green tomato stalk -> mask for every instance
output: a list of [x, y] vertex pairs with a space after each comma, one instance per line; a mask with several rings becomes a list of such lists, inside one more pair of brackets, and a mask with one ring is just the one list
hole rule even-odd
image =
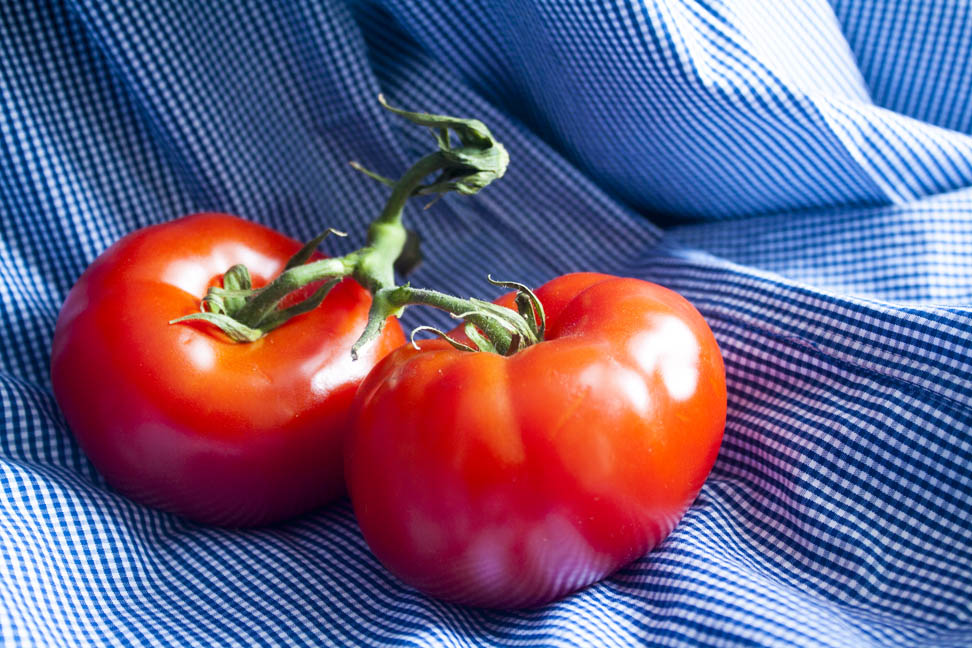
[[[346, 235], [330, 228], [309, 242], [289, 260], [283, 271], [267, 285], [254, 290], [247, 267], [236, 264], [223, 275], [223, 285], [211, 288], [200, 304], [200, 312], [178, 318], [169, 323], [201, 320], [213, 324], [238, 343], [254, 342], [294, 317], [318, 307], [332, 287], [345, 277], [352, 277], [373, 295], [367, 326], [352, 348], [352, 356], [379, 335], [387, 317], [400, 314], [407, 305], [419, 304], [439, 308], [466, 322], [466, 336], [481, 350], [507, 355], [543, 339], [544, 318], [542, 306], [527, 286], [513, 282], [489, 282], [518, 290], [515, 311], [473, 298], [463, 299], [436, 291], [395, 284], [395, 265], [414, 266], [418, 255], [405, 252], [409, 236], [401, 221], [406, 200], [417, 195], [439, 195], [452, 191], [472, 196], [505, 173], [509, 160], [508, 153], [481, 121], [393, 109], [379, 94], [382, 106], [414, 123], [431, 129], [439, 148], [419, 160], [397, 181], [379, 175], [352, 161], [351, 166], [393, 189], [380, 215], [369, 227], [366, 246], [343, 256], [309, 261], [314, 251], [328, 235]], [[287, 309], [278, 307], [287, 296], [317, 282], [324, 282], [309, 296]], [[472, 351], [477, 350], [429, 327], [418, 327], [441, 335], [456, 347]], [[460, 145], [452, 146], [453, 133]]]

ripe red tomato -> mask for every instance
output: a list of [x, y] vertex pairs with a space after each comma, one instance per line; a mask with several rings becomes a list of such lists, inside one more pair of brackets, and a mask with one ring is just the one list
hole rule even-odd
[[138, 501], [206, 523], [237, 526], [271, 523], [305, 512], [339, 496], [344, 491], [341, 447], [349, 422], [349, 410], [358, 384], [379, 359], [405, 340], [397, 320], [389, 320], [381, 337], [353, 363], [349, 349], [366, 324], [371, 296], [351, 279], [337, 285], [318, 308], [287, 323], [256, 342], [238, 345], [210, 324], [194, 322], [170, 325], [168, 320], [197, 311], [202, 297], [227, 269], [239, 262], [249, 267], [256, 288], [277, 274], [301, 244], [267, 228], [226, 214], [200, 214], [135, 231], [109, 248], [87, 269], [67, 296], [56, 326], [52, 355], [52, 377], [55, 396], [82, 448], [111, 485]]
[[548, 314], [545, 340], [509, 356], [459, 351], [440, 340], [423, 341], [420, 351], [406, 345], [389, 354], [360, 386], [355, 403], [356, 422], [345, 448], [347, 486], [365, 539], [377, 557], [403, 581], [437, 598], [483, 607], [527, 607], [547, 602], [598, 580], [655, 547], [671, 530], [697, 495], [714, 462], [721, 443], [726, 413], [726, 392], [723, 361], [711, 331], [694, 307], [674, 292], [644, 281], [586, 273], [561, 276], [536, 291]]

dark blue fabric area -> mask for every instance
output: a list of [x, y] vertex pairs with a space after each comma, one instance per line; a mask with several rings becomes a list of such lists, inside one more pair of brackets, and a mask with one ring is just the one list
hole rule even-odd
[[[0, 4], [0, 644], [45, 646], [212, 645], [971, 646], [972, 640], [972, 219], [968, 3], [934, 0], [912, 7], [881, 0], [770, 2], [337, 2], [77, 2]], [[367, 551], [346, 500], [273, 528], [239, 531], [206, 528], [136, 504], [110, 490], [80, 452], [53, 400], [47, 366], [54, 321], [67, 289], [101, 250], [130, 230], [202, 209], [233, 212], [305, 240], [327, 225], [354, 233], [327, 243], [332, 253], [356, 248], [387, 191], [350, 169], [349, 159], [394, 176], [429, 148], [429, 135], [380, 110], [379, 91], [397, 106], [480, 117], [506, 145], [513, 159], [507, 176], [476, 197], [448, 196], [427, 211], [412, 206], [405, 217], [423, 237], [427, 259], [411, 281], [460, 294], [489, 296], [487, 272], [535, 284], [567, 271], [593, 270], [640, 277], [674, 288], [698, 306], [717, 336], [728, 367], [729, 413], [724, 444], [712, 476], [680, 525], [658, 549], [595, 586], [538, 610], [507, 612], [470, 610], [430, 600], [394, 580]]]

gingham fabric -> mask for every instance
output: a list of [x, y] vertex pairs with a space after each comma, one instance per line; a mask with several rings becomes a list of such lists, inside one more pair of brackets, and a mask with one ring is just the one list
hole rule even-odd
[[[453, 2], [442, 0], [235, 2], [7, 1], [0, 4], [0, 215], [0, 643], [13, 646], [435, 645], [440, 646], [972, 646], [972, 9], [968, 0], [605, 1]], [[76, 445], [52, 397], [47, 359], [58, 307], [73, 282], [100, 251], [132, 229], [203, 209], [237, 213], [304, 240], [326, 225], [356, 233], [347, 241], [328, 241], [332, 254], [356, 247], [388, 191], [347, 167], [350, 159], [397, 176], [433, 143], [426, 133], [382, 111], [375, 98], [382, 90], [396, 106], [483, 118], [512, 154], [508, 176], [475, 197], [448, 196], [427, 212], [412, 206], [406, 216], [423, 237], [428, 259], [411, 281], [464, 295], [493, 296], [483, 280], [487, 272], [535, 284], [567, 271], [594, 270], [646, 278], [680, 291], [700, 309], [714, 331], [726, 359], [730, 407], [724, 443], [710, 480], [677, 529], [658, 549], [595, 586], [539, 609], [512, 612], [465, 609], [426, 598], [393, 579], [367, 551], [346, 500], [279, 526], [242, 531], [207, 528], [138, 505], [107, 488]], [[406, 323], [442, 323], [426, 311]]]

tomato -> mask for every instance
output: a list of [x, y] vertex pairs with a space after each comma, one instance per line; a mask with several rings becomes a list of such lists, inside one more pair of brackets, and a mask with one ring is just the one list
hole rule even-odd
[[216, 328], [201, 322], [169, 324], [169, 320], [198, 311], [201, 298], [229, 267], [241, 262], [249, 267], [256, 288], [277, 274], [301, 244], [267, 228], [226, 214], [199, 214], [142, 229], [125, 237], [100, 255], [72, 288], [61, 310], [54, 335], [51, 372], [55, 396], [81, 447], [110, 484], [133, 499], [205, 523], [233, 526], [261, 525], [292, 517], [328, 502], [343, 493], [342, 442], [349, 425], [349, 410], [358, 384], [379, 359], [405, 340], [396, 319], [389, 319], [381, 337], [352, 362], [349, 349], [365, 326], [372, 297], [350, 278], [333, 287], [321, 306], [294, 319], [254, 343], [236, 344]]
[[347, 487], [365, 540], [379, 560], [403, 581], [435, 597], [467, 605], [508, 608], [540, 605], [596, 581], [649, 551], [670, 533], [702, 487], [720, 448], [727, 411], [724, 366], [716, 341], [701, 315], [688, 301], [668, 289], [640, 280], [586, 273], [561, 276], [535, 291], [548, 314], [545, 340], [507, 356], [457, 350], [441, 340], [422, 341], [419, 349], [404, 345], [385, 358], [361, 385], [355, 400], [355, 423], [345, 449]]

